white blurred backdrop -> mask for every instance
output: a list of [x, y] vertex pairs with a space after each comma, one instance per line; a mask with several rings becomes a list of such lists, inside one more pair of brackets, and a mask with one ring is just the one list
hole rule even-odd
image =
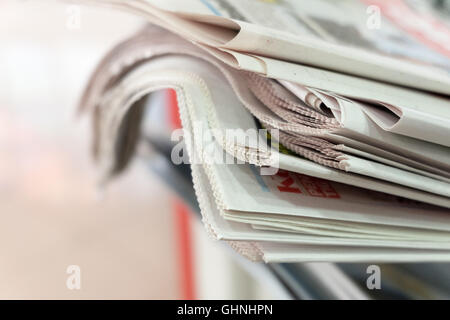
[[[99, 191], [96, 186], [95, 168], [89, 156], [90, 132], [88, 117], [76, 118], [75, 111], [79, 97], [90, 73], [103, 54], [115, 44], [143, 24], [138, 18], [113, 11], [83, 6], [74, 7], [62, 1], [52, 0], [31, 1], [1, 0], [0, 5], [0, 299], [27, 299], [36, 298], [79, 299], [102, 298], [109, 299], [178, 298], [179, 294], [173, 228], [173, 215], [168, 204], [171, 199], [170, 192], [140, 163], [136, 162], [124, 178], [112, 183], [106, 190]], [[66, 286], [66, 270], [69, 265], [78, 265], [81, 269], [81, 290], [69, 290]]]

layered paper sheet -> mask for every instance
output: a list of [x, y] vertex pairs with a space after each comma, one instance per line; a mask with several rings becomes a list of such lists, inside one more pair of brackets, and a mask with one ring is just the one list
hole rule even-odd
[[[387, 41], [390, 36], [403, 34], [392, 24], [380, 34], [366, 34], [360, 18], [328, 17], [323, 13], [331, 8], [359, 13], [362, 7], [350, 3], [319, 0], [307, 6], [303, 2], [291, 1], [272, 3], [230, 0], [218, 1], [143, 1], [85, 1], [125, 9], [145, 17], [153, 24], [112, 49], [99, 65], [89, 81], [80, 104], [81, 110], [92, 112], [94, 127], [94, 153], [104, 182], [123, 170], [131, 158], [140, 138], [141, 122], [146, 97], [156, 91], [169, 88], [176, 91], [184, 131], [173, 133], [177, 143], [172, 152], [175, 161], [188, 161], [191, 165], [193, 181], [206, 229], [213, 238], [224, 241], [249, 259], [270, 262], [324, 261], [360, 262], [364, 261], [397, 262], [450, 261], [450, 141], [449, 62], [439, 54], [429, 52], [411, 39], [397, 47]], [[346, 38], [338, 31], [343, 25], [362, 36]]]

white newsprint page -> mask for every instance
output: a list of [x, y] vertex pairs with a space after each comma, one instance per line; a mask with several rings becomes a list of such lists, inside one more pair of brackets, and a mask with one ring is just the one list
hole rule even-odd
[[[80, 110], [91, 114], [94, 128], [94, 155], [99, 167], [102, 182], [106, 182], [126, 166], [140, 142], [145, 101], [154, 91], [175, 90], [183, 129], [173, 133], [172, 162], [191, 164], [193, 182], [206, 229], [212, 238], [228, 242], [235, 250], [252, 260], [271, 262], [365, 262], [369, 261], [396, 262], [450, 261], [450, 47], [450, 29], [447, 24], [436, 22], [434, 34], [416, 36], [391, 7], [403, 2], [328, 0], [305, 1], [213, 0], [84, 0], [79, 2], [130, 11], [147, 19], [148, 25], [112, 49], [99, 64], [89, 81], [80, 102]], [[377, 8], [386, 13], [377, 16]]]

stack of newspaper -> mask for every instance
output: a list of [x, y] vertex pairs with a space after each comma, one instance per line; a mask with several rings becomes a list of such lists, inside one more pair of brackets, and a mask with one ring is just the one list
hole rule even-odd
[[[132, 156], [139, 139], [146, 98], [152, 92], [169, 88], [176, 92], [183, 131], [174, 131], [172, 138], [178, 142], [171, 153], [174, 163], [190, 163], [194, 185], [206, 229], [214, 238], [226, 241], [239, 252], [251, 259], [269, 262], [318, 261], [450, 261], [450, 28], [446, 22], [423, 15], [407, 2], [400, 0], [393, 1], [203, 0], [91, 0], [86, 2], [128, 10], [149, 19], [148, 26], [111, 50], [92, 75], [81, 102], [81, 109], [92, 111], [95, 131], [94, 152], [105, 180], [121, 171]], [[420, 35], [407, 20], [413, 17], [422, 19]]]

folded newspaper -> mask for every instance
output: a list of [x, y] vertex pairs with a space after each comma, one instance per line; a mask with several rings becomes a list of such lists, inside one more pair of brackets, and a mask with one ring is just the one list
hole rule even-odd
[[[438, 49], [405, 33], [393, 9], [413, 10], [402, 1], [392, 1], [398, 6], [393, 8], [380, 1], [287, 1], [229, 0], [101, 1], [88, 1], [128, 10], [146, 17], [151, 24], [111, 50], [94, 72], [83, 95], [80, 108], [92, 112], [94, 125], [94, 153], [104, 181], [118, 173], [127, 165], [139, 141], [146, 99], [153, 92], [169, 88], [176, 92], [183, 130], [174, 132], [172, 138], [178, 142], [172, 152], [172, 161], [191, 165], [194, 186], [206, 228], [213, 238], [226, 241], [239, 252], [251, 259], [270, 262], [319, 261], [384, 261], [389, 262], [450, 261], [450, 49], [430, 36], [427, 40], [441, 45]], [[380, 8], [388, 11], [380, 31], [368, 30], [366, 24], [366, 8]], [[433, 20], [433, 25], [449, 43], [450, 28]]]

